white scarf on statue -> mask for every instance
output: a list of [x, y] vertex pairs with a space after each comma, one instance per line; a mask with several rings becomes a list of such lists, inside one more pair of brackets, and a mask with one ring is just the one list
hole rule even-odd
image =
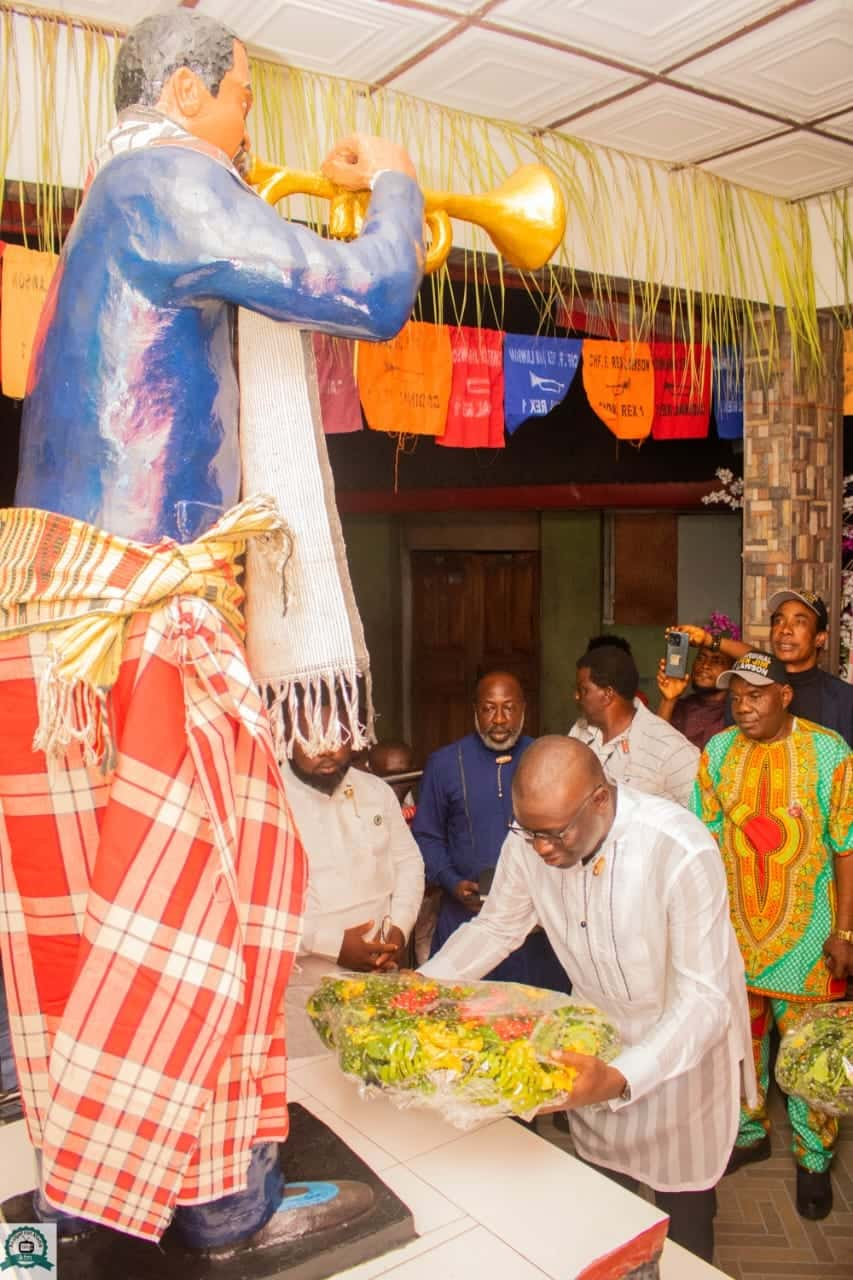
[[[285, 722], [291, 730], [287, 743], [281, 735], [276, 745], [290, 753], [294, 739], [314, 748], [340, 746], [342, 731], [357, 751], [373, 741], [373, 715], [368, 653], [351, 583], [321, 419], [318, 387], [310, 333], [241, 309], [238, 326], [241, 409], [240, 432], [244, 498], [261, 492], [273, 495], [295, 539], [293, 555], [287, 567], [284, 591], [274, 566], [250, 545], [247, 554], [247, 646], [250, 668], [270, 707], [274, 734], [282, 735]], [[341, 712], [324, 723], [324, 699]], [[359, 717], [360, 692], [364, 702], [366, 724]]]

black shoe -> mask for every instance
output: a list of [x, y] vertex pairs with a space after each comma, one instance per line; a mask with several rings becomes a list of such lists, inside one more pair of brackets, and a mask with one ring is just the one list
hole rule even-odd
[[723, 1176], [727, 1176], [747, 1164], [765, 1161], [771, 1156], [770, 1136], [766, 1134], [759, 1142], [746, 1146], [735, 1146], [732, 1151]]
[[296, 1241], [317, 1233], [346, 1225], [371, 1210], [376, 1199], [369, 1185], [345, 1180], [333, 1182], [287, 1184], [281, 1205], [264, 1227], [254, 1234], [224, 1246], [201, 1250], [195, 1248], [191, 1252], [213, 1264], [230, 1262], [237, 1254], [249, 1256], [260, 1251], [290, 1246]]
[[813, 1172], [797, 1165], [796, 1205], [799, 1216], [814, 1221], [821, 1220], [828, 1216], [833, 1206], [833, 1194], [829, 1169], [823, 1172]]

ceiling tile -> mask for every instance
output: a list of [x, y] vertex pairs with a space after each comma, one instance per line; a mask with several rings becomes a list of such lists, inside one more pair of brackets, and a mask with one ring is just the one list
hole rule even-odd
[[853, 142], [853, 110], [821, 122], [820, 129], [830, 134], [838, 135], [849, 139]]
[[690, 55], [777, 7], [778, 0], [670, 0], [658, 0], [504, 0], [487, 15], [487, 20], [557, 40], [648, 70], [657, 71]]
[[121, 5], [114, 0], [27, 0], [27, 7], [92, 19], [106, 26], [128, 27], [148, 16], [156, 9], [151, 0], [122, 0]]
[[784, 198], [794, 199], [843, 186], [853, 182], [853, 149], [845, 143], [832, 141], [804, 131], [797, 131], [701, 166], [728, 180]]
[[669, 162], [690, 162], [768, 135], [772, 127], [766, 119], [694, 95], [662, 84], [656, 84], [641, 89], [624, 100], [586, 114], [568, 124], [565, 129], [574, 135], [613, 148]]
[[431, 41], [453, 28], [455, 20], [413, 9], [401, 8], [374, 0], [358, 0], [357, 5], [348, 0], [244, 0], [238, 5], [232, 0], [202, 0], [196, 11], [219, 18], [233, 27], [244, 40], [275, 55], [284, 61], [308, 70], [370, 82], [380, 79], [391, 69], [419, 51]]
[[772, 24], [688, 64], [677, 73], [678, 78], [702, 88], [735, 97], [745, 104], [752, 105], [801, 121], [850, 106], [853, 59], [853, 4], [848, 0], [815, 0], [810, 4], [783, 15]]
[[591, 105], [598, 100], [640, 82], [637, 78], [572, 55], [532, 45], [513, 37], [492, 32], [468, 30], [392, 81], [391, 87], [463, 111], [530, 125], [543, 125]]

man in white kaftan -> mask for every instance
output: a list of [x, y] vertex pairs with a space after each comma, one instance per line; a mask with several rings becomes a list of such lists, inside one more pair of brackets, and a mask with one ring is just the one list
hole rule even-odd
[[400, 965], [423, 898], [424, 868], [422, 856], [401, 812], [395, 793], [384, 780], [350, 766], [352, 743], [311, 752], [297, 741], [285, 773], [288, 799], [308, 860], [309, 876], [302, 937], [286, 998], [288, 1048], [290, 1059], [322, 1053], [322, 1045], [308, 1018], [305, 1003], [324, 975], [342, 969], [370, 972]]
[[742, 1081], [748, 1096], [754, 1092], [747, 1000], [742, 961], [729, 919], [726, 883], [717, 848], [701, 823], [674, 802], [608, 783], [592, 750], [573, 739], [546, 736], [528, 749], [513, 783], [515, 821], [503, 847], [491, 891], [478, 917], [458, 930], [421, 971], [434, 978], [475, 979], [489, 971], [540, 923], [573, 982], [573, 998], [598, 1006], [620, 1030], [624, 1048], [612, 1064], [571, 1054], [571, 1064], [579, 1069], [569, 1116], [576, 1151], [584, 1160], [650, 1186], [671, 1218], [670, 1237], [710, 1261], [713, 1249], [714, 1187], [724, 1170], [736, 1137]]

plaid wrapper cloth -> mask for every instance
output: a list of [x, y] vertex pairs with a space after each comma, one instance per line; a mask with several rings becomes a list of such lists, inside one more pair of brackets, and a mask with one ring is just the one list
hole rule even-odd
[[196, 541], [184, 545], [167, 538], [154, 545], [129, 541], [70, 517], [30, 508], [0, 510], [0, 639], [39, 630], [51, 631], [51, 661], [42, 674], [39, 689], [40, 723], [32, 745], [45, 751], [51, 766], [75, 739], [83, 745], [86, 763], [97, 763], [112, 746], [104, 698], [118, 674], [128, 621], [136, 613], [149, 610], [175, 595], [197, 595], [210, 602], [238, 637], [245, 637], [238, 563], [250, 538], [259, 543], [279, 577], [292, 547], [291, 535], [272, 498], [261, 494], [232, 508]]
[[0, 640], [0, 943], [13, 1037], [30, 1138], [42, 1154], [45, 1194], [59, 1208], [146, 1239], [159, 1239], [178, 1204], [205, 1203], [244, 1188], [252, 1144], [286, 1138], [284, 995], [298, 941], [306, 884], [306, 862], [285, 798], [264, 708], [248, 670], [241, 641], [204, 596], [177, 595], [128, 622], [119, 672], [106, 702], [116, 761], [107, 772], [87, 764], [81, 743], [72, 741], [54, 769], [32, 745], [39, 718], [38, 687], [52, 659], [52, 632], [30, 631]]

